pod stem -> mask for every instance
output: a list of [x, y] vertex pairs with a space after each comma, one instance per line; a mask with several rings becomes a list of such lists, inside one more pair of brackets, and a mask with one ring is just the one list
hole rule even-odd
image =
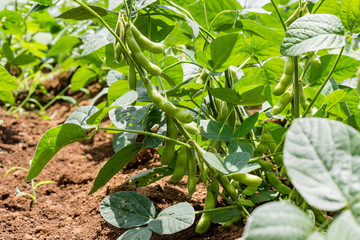
[[283, 19], [277, 6], [275, 2], [273, 1], [275, 0], [271, 0], [271, 2], [273, 6], [280, 21], [283, 27], [284, 31], [287, 31], [287, 28]]

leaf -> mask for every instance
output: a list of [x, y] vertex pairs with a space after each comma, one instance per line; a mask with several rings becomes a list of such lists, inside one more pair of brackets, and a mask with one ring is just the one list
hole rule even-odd
[[129, 105], [133, 103], [137, 100], [138, 95], [136, 91], [132, 90], [130, 90], [124, 94], [119, 98], [114, 101], [110, 106], [111, 107], [124, 107]]
[[[79, 7], [73, 8], [57, 16], [57, 18], [69, 19], [80, 20], [85, 20], [94, 19], [95, 18], [93, 14], [88, 11], [88, 10], [81, 6]], [[103, 17], [106, 22], [113, 28], [115, 28], [118, 17], [118, 13], [116, 12], [110, 11], [106, 9], [97, 6], [89, 5], [88, 4], [89, 7], [102, 17]]]
[[62, 53], [65, 53], [72, 50], [74, 47], [81, 43], [81, 41], [78, 37], [72, 36], [61, 36], [51, 48], [47, 54], [47, 56], [54, 56], [58, 55]]
[[328, 105], [327, 106], [326, 110], [330, 113], [335, 115], [341, 118], [345, 119], [349, 116], [343, 111], [341, 104], [346, 102], [347, 106], [347, 110], [351, 112], [350, 113], [354, 114], [358, 111], [358, 107], [360, 100], [358, 93], [353, 89], [349, 88], [346, 89], [341, 89], [334, 91], [325, 97], [324, 101], [323, 102]]
[[110, 33], [106, 28], [102, 28], [101, 30], [96, 32], [96, 33], [91, 32], [90, 34], [86, 35], [83, 39], [84, 44], [83, 45], [83, 49], [82, 56], [85, 56], [93, 52], [110, 43], [111, 43], [108, 38], [108, 37]]
[[277, 191], [271, 191], [267, 192], [262, 192], [256, 193], [250, 197], [250, 200], [255, 204], [264, 202], [271, 201], [278, 197], [279, 196], [279, 192]]
[[25, 180], [29, 181], [38, 176], [47, 163], [50, 161], [61, 148], [71, 143], [85, 139], [86, 139], [86, 132], [79, 126], [75, 124], [71, 123], [66, 123], [50, 129], [44, 133], [37, 145], [30, 169]]
[[96, 127], [96, 125], [89, 125], [88, 126], [87, 121], [89, 118], [91, 116], [97, 112], [98, 112], [98, 108], [94, 106], [82, 106], [78, 108], [66, 119], [65, 123], [71, 123], [76, 124], [83, 128], [84, 130]]
[[320, 50], [323, 49], [339, 48], [345, 45], [346, 39], [344, 35], [345, 31], [340, 19], [334, 15], [326, 14], [311, 14], [300, 18], [293, 22], [287, 29], [280, 51], [283, 55], [292, 57], [299, 56], [307, 52]]
[[227, 174], [229, 173], [227, 169], [225, 167], [223, 163], [215, 154], [208, 152], [207, 152], [203, 155], [205, 160], [209, 165], [210, 165], [219, 171], [225, 174]]
[[233, 134], [232, 130], [228, 125], [218, 121], [208, 120], [201, 120], [200, 123], [201, 135], [209, 139], [216, 141], [229, 141], [233, 138]]
[[159, 213], [157, 217], [148, 224], [148, 228], [155, 232], [159, 234], [172, 234], [183, 230], [189, 227], [194, 223], [195, 217], [195, 212], [192, 206], [188, 203], [182, 202], [184, 203], [179, 203], [168, 208]]
[[33, 1], [38, 3], [42, 5], [46, 5], [44, 6], [48, 5], [52, 5], [52, 0], [33, 0]]
[[117, 240], [148, 240], [150, 239], [152, 234], [151, 230], [147, 227], [136, 227], [138, 228], [133, 228], [127, 231], [120, 236]]
[[109, 113], [109, 117], [113, 124], [117, 127], [121, 129], [137, 129], [137, 128], [142, 121], [143, 119], [146, 115], [149, 109], [150, 105], [148, 105], [143, 107], [139, 106], [135, 106], [119, 107], [115, 109], [110, 110]]
[[97, 77], [97, 74], [93, 71], [90, 69], [86, 67], [82, 67], [78, 69], [72, 77], [71, 80], [71, 91], [77, 91], [84, 87], [85, 87], [93, 80]]
[[236, 209], [228, 209], [217, 211], [214, 212], [211, 220], [213, 223], [217, 223], [221, 224], [227, 221], [229, 221], [233, 219], [236, 216], [240, 214], [241, 214], [240, 210]]
[[357, 33], [359, 31], [360, 21], [360, 0], [341, 0], [341, 8], [340, 17], [345, 28], [351, 32], [352, 32], [356, 29]]
[[253, 146], [248, 141], [242, 140], [231, 140], [229, 143], [229, 153], [240, 152], [248, 152], [250, 155], [252, 157], [254, 153]]
[[127, 228], [145, 225], [151, 221], [155, 216], [155, 208], [153, 204], [150, 199], [143, 195], [139, 193], [131, 191], [124, 191], [120, 192], [117, 192], [108, 196], [101, 201], [100, 206], [100, 212], [102, 216], [106, 221], [114, 226], [121, 228]]
[[126, 76], [122, 73], [112, 69], [107, 73], [106, 80], [107, 84], [109, 87], [114, 83], [119, 80], [127, 80]]
[[270, 0], [255, 0], [257, 1], [249, 0], [237, 0], [237, 2], [241, 5], [243, 9], [242, 11], [245, 12], [249, 12], [262, 13], [271, 14], [271, 12], [264, 10], [262, 7], [267, 4], [270, 3]]
[[259, 115], [259, 113], [257, 112], [252, 115], [244, 120], [238, 128], [237, 126], [237, 128], [234, 135], [237, 138], [239, 138], [244, 136], [250, 132], [254, 126], [258, 119]]
[[360, 234], [360, 226], [359, 221], [355, 219], [353, 213], [349, 210], [345, 210], [345, 211], [335, 218], [335, 219], [331, 224], [328, 230], [328, 235], [327, 240], [352, 239], [356, 239], [359, 238]]
[[254, 210], [251, 215], [250, 218], [245, 227], [243, 236], [244, 240], [308, 240], [313, 239], [322, 240], [326, 239], [322, 235], [314, 230], [315, 228], [313, 224], [306, 214], [297, 207], [287, 202], [283, 201], [284, 202], [275, 202], [266, 204], [259, 207]]
[[117, 81], [110, 85], [108, 92], [108, 101], [109, 105], [114, 101], [120, 97], [128, 91], [128, 81], [124, 81], [120, 80], [121, 81]]
[[1, 101], [5, 103], [10, 103], [11, 105], [15, 104], [15, 99], [12, 93], [7, 91], [0, 91], [0, 101]]
[[168, 167], [157, 167], [159, 168], [150, 169], [130, 177], [129, 179], [131, 180], [131, 184], [136, 186], [139, 187], [148, 186], [148, 185], [157, 181], [163, 178], [172, 174], [174, 172]]
[[[318, 68], [311, 66], [307, 74], [308, 82], [313, 85], [322, 83], [330, 72], [337, 57], [337, 55], [326, 55], [320, 57], [321, 62], [321, 66]], [[360, 65], [359, 61], [358, 61], [351, 57], [345, 56], [341, 56], [341, 57], [332, 75], [331, 75], [335, 80], [338, 83], [344, 80], [354, 76], [357, 70]]]
[[236, 152], [230, 154], [225, 158], [224, 163], [225, 168], [230, 172], [237, 172], [239, 171], [247, 165], [250, 159], [250, 154], [246, 152]]
[[354, 129], [340, 122], [321, 118], [304, 118], [306, 119], [295, 120], [286, 135], [284, 149], [284, 163], [286, 167], [287, 173], [293, 184], [302, 196], [311, 206], [328, 211], [335, 211], [344, 208], [350, 202], [360, 194], [360, 175], [358, 174], [360, 170], [360, 146], [359, 148], [360, 137], [359, 133]]
[[[256, 22], [249, 19], [243, 19], [241, 20], [242, 28], [243, 30], [248, 31], [254, 34], [259, 36], [264, 39], [269, 40], [277, 45], [280, 45], [284, 37], [284, 35], [280, 34], [272, 29], [262, 25]], [[255, 2], [257, 1], [253, 1], [251, 2]]]
[[235, 105], [239, 105], [241, 101], [241, 97], [240, 96], [235, 90], [228, 88], [214, 88], [210, 89], [210, 94], [211, 94], [215, 97], [228, 103], [234, 104]]
[[116, 174], [132, 160], [142, 148], [142, 143], [136, 142], [138, 143], [133, 143], [126, 146], [114, 154], [105, 164], [100, 170], [95, 180], [92, 188], [89, 194], [91, 194], [95, 192], [102, 187]]

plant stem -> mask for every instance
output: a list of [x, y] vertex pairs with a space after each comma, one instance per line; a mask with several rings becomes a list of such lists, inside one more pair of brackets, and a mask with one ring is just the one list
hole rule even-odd
[[321, 0], [321, 1], [318, 5], [312, 12], [312, 14], [315, 14], [316, 12], [321, 6], [324, 2], [326, 0]]
[[45, 110], [53, 104], [57, 99], [57, 97], [63, 95], [71, 86], [71, 84], [70, 84], [67, 86], [58, 94], [50, 101], [42, 108]]
[[185, 63], [193, 64], [197, 66], [202, 67], [200, 64], [192, 61], [185, 60], [182, 60], [178, 61], [170, 65], [169, 65], [162, 69], [163, 71], [163, 72], [175, 66], [180, 64]]
[[277, 153], [273, 153], [266, 155], [250, 159], [249, 162], [250, 163], [255, 162], [262, 159], [270, 157], [279, 155], [280, 154], [282, 153], [280, 152], [275, 152]]
[[222, 211], [224, 210], [235, 209], [238, 207], [234, 206], [228, 206], [224, 207], [221, 207], [212, 209], [208, 209], [204, 210], [196, 211], [195, 214], [200, 214], [210, 212]]
[[34, 186], [34, 180], [31, 180], [32, 189], [33, 193], [33, 197], [35, 208], [36, 209], [37, 208], [36, 193]]
[[288, 30], [287, 29], [283, 19], [276, 4], [275, 4], [274, 0], [271, 0], [271, 2], [273, 6], [280, 21], [283, 27], [284, 31]]
[[294, 114], [294, 118], [299, 118], [300, 116], [300, 90], [299, 75], [298, 62], [298, 58], [296, 57], [292, 58], [294, 59], [294, 95], [293, 94], [294, 99], [293, 104]]
[[127, 129], [112, 128], [106, 127], [100, 127], [97, 129], [102, 130], [111, 131], [122, 132], [126, 132], [138, 134], [152, 136], [152, 137], [156, 137], [164, 139], [168, 141], [171, 141], [183, 146], [188, 147], [186, 148], [190, 148], [192, 147], [188, 144], [172, 138], [169, 138], [169, 137], [154, 133], [147, 132], [135, 130]]
[[314, 96], [306, 110], [304, 112], [302, 116], [302, 117], [306, 117], [306, 115], [307, 115], [314, 104], [316, 100], [327, 83], [331, 76], [333, 74], [340, 59], [344, 50], [345, 46], [343, 46], [340, 50], [340, 51], [330, 71], [321, 85]]

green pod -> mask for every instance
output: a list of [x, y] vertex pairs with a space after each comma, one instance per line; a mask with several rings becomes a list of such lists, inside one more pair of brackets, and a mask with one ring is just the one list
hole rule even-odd
[[[126, 25], [124, 23], [124, 16], [125, 12], [124, 11], [120, 11], [118, 15], [118, 20], [116, 24], [115, 31], [116, 35], [121, 39], [124, 44], [125, 42]], [[123, 54], [124, 49], [123, 48], [119, 42], [115, 39], [113, 46], [114, 50], [114, 56], [117, 62], [119, 63], [124, 59]]]
[[148, 94], [150, 98], [153, 102], [156, 105], [164, 112], [169, 115], [174, 117], [178, 120], [184, 123], [190, 123], [194, 120], [193, 119], [191, 114], [177, 107], [159, 93], [156, 88], [149, 83], [145, 84], [145, 86], [147, 89]]
[[229, 227], [236, 224], [240, 223], [243, 218], [243, 215], [241, 214], [237, 214], [239, 215], [234, 216], [231, 220], [224, 222], [221, 227]]
[[187, 149], [187, 161], [188, 179], [187, 183], [188, 191], [188, 192], [190, 196], [195, 192], [196, 188], [196, 184], [197, 184], [196, 180], [197, 166], [196, 161], [197, 155], [191, 151], [191, 149]]
[[[165, 148], [162, 155], [161, 156], [160, 160], [162, 165], [170, 165], [173, 160], [175, 155], [175, 151], [174, 146], [175, 148], [175, 143], [172, 141], [167, 141], [166, 139], [165, 144]], [[166, 136], [170, 138], [177, 139], [178, 135], [177, 129], [175, 124], [171, 118], [172, 117], [167, 116], [166, 121], [167, 125]]]
[[143, 53], [140, 48], [134, 37], [130, 28], [129, 26], [126, 31], [126, 41], [135, 59], [145, 70], [151, 74], [151, 75], [156, 76], [160, 75], [162, 72], [161, 68], [160, 68], [156, 65], [150, 62]]
[[312, 51], [313, 52], [309, 52], [305, 54], [309, 57], [310, 61], [310, 64], [315, 67], [318, 68], [321, 66], [321, 61], [319, 57], [320, 56], [314, 55], [316, 54]]
[[195, 135], [200, 134], [200, 132], [195, 122], [191, 122], [189, 123], [185, 123], [181, 125], [185, 128], [185, 130], [191, 134]]
[[264, 171], [270, 171], [268, 170], [272, 169], [273, 165], [271, 162], [263, 160], [257, 160], [259, 161], [255, 161], [262, 167], [260, 168]]
[[235, 179], [233, 180], [240, 182], [238, 183], [244, 184], [251, 187], [257, 187], [262, 184], [262, 179], [259, 177], [255, 175], [243, 173], [233, 173], [235, 174], [228, 175], [231, 179]]
[[274, 173], [267, 173], [267, 178], [273, 187], [275, 187], [280, 193], [285, 194], [290, 194], [292, 190], [287, 186], [282, 183], [276, 176]]
[[[205, 233], [209, 228], [211, 224], [211, 219], [213, 215], [213, 212], [205, 212], [207, 213], [203, 213], [201, 217], [196, 226], [195, 232], [200, 234]], [[215, 195], [212, 191], [208, 190], [207, 193], [205, 200], [205, 203], [204, 210], [214, 209], [216, 205], [216, 193]]]
[[294, 70], [294, 63], [293, 58], [290, 57], [285, 63], [284, 70], [279, 82], [275, 87], [273, 91], [273, 94], [276, 96], [281, 96], [286, 90], [290, 84], [291, 84]]
[[[279, 102], [275, 105], [271, 111], [271, 114], [274, 115], [280, 114], [290, 102], [292, 97], [292, 87], [289, 87], [289, 88], [282, 96]], [[291, 88], [291, 92], [290, 90]]]
[[303, 84], [301, 84], [300, 87], [300, 103], [302, 107], [304, 110], [307, 109], [308, 105], [309, 107], [309, 102], [308, 104], [304, 91]]
[[291, 25], [291, 23], [292, 23], [301, 16], [301, 11], [302, 11], [301, 7], [298, 7], [295, 11], [285, 22], [285, 24], [287, 27]]
[[149, 39], [142, 34], [141, 33], [132, 23], [130, 26], [130, 28], [132, 33], [136, 41], [140, 47], [141, 48], [149, 51], [156, 54], [163, 53], [165, 49], [165, 45], [163, 44], [154, 42]]
[[136, 74], [135, 70], [134, 65], [131, 61], [128, 61], [128, 80], [129, 90], [133, 90], [136, 91], [137, 87], [137, 83]]
[[283, 178], [287, 176], [287, 174], [285, 166], [282, 166], [280, 172], [280, 177]]
[[243, 191], [243, 194], [249, 196], [253, 195], [256, 191], [257, 191], [258, 187], [247, 186]]
[[237, 195], [238, 195], [236, 190], [231, 184], [228, 178], [224, 175], [219, 175], [217, 179], [220, 184], [227, 193], [234, 201], [237, 200]]
[[182, 146], [181, 146], [178, 153], [176, 160], [173, 174], [170, 180], [175, 183], [179, 182], [183, 177], [185, 173], [185, 171], [187, 164], [187, 152], [186, 147]]

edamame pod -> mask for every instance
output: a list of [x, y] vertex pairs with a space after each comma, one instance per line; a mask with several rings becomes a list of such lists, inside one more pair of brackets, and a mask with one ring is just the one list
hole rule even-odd
[[294, 70], [294, 65], [293, 58], [290, 57], [285, 63], [284, 70], [279, 82], [276, 86], [273, 91], [273, 94], [276, 96], [281, 96], [285, 91], [290, 84], [291, 84]]
[[126, 31], [126, 41], [135, 59], [145, 70], [151, 74], [151, 75], [156, 76], [160, 75], [162, 72], [161, 68], [160, 68], [156, 65], [150, 62], [142, 52], [132, 33], [131, 29], [128, 27]]
[[276, 176], [274, 173], [267, 173], [267, 178], [273, 187], [274, 187], [281, 193], [286, 194], [290, 194], [292, 190], [287, 186], [282, 183]]
[[133, 90], [136, 91], [137, 85], [136, 73], [135, 71], [134, 64], [130, 61], [128, 61], [128, 80], [129, 90]]
[[193, 154], [191, 150], [192, 149], [187, 149], [187, 155], [188, 161], [187, 161], [188, 179], [187, 184], [188, 188], [188, 192], [190, 196], [195, 192], [196, 188], [196, 175], [197, 169], [196, 160], [197, 156], [195, 152], [194, 151], [195, 157]]
[[[116, 24], [115, 31], [116, 35], [121, 39], [123, 43], [125, 43], [125, 39], [126, 27], [124, 23], [124, 16], [125, 12], [124, 11], [120, 11], [118, 16], [118, 20]], [[115, 39], [113, 46], [114, 48], [114, 56], [116, 60], [116, 61], [120, 63], [124, 58], [123, 57], [123, 52], [124, 50], [120, 43]]]
[[149, 39], [142, 34], [141, 33], [132, 23], [130, 26], [130, 28], [135, 39], [138, 44], [142, 49], [147, 50], [151, 52], [156, 54], [163, 53], [165, 49], [165, 45], [163, 44], [154, 42]]
[[179, 182], [183, 177], [184, 176], [187, 163], [187, 152], [186, 147], [182, 146], [181, 146], [178, 153], [176, 160], [173, 174], [170, 180], [175, 183]]
[[[173, 160], [175, 153], [174, 146], [175, 148], [175, 143], [172, 141], [165, 141], [165, 148], [161, 156], [160, 160], [162, 165], [169, 165]], [[172, 117], [167, 116], [166, 121], [167, 125], [166, 136], [170, 138], [177, 139], [178, 135], [177, 129], [175, 124], [171, 118]]]
[[262, 179], [259, 177], [255, 175], [242, 173], [233, 173], [235, 174], [227, 175], [231, 178], [239, 182], [240, 183], [244, 184], [251, 187], [257, 187], [262, 183]]
[[[201, 217], [196, 226], [196, 233], [202, 234], [208, 230], [211, 224], [211, 220], [213, 213], [214, 212], [205, 212], [207, 213], [203, 213]], [[205, 203], [204, 210], [214, 209], [216, 205], [216, 196], [212, 191], [208, 190], [207, 193], [205, 200]]]
[[273, 115], [276, 115], [282, 112], [285, 108], [290, 102], [292, 97], [292, 87], [290, 86], [288, 90], [283, 94], [279, 102], [275, 105], [271, 111], [272, 116]]
[[185, 123], [182, 125], [185, 129], [185, 130], [191, 134], [196, 135], [200, 133], [199, 128], [198, 130], [196, 123], [194, 122], [190, 122], [192, 123]]
[[312, 51], [313, 52], [309, 52], [305, 54], [309, 57], [310, 61], [310, 64], [315, 67], [318, 68], [321, 66], [321, 61], [319, 57], [320, 56], [314, 55], [316, 54]]

